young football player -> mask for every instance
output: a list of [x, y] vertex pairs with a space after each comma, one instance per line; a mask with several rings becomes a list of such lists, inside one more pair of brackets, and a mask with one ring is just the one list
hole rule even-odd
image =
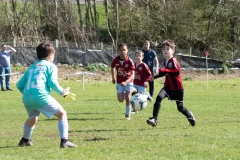
[[[137, 93], [142, 93], [140, 94], [148, 95], [146, 96], [149, 101], [151, 101], [153, 100], [149, 93], [146, 92], [146, 89], [148, 85], [148, 83], [152, 77], [152, 74], [147, 64], [146, 64], [142, 61], [144, 57], [144, 53], [140, 50], [136, 50], [138, 51], [135, 51], [135, 74], [134, 83], [134, 87], [137, 91]], [[137, 113], [139, 113], [133, 109], [132, 114]]]
[[50, 91], [52, 90], [67, 100], [71, 101], [75, 100], [75, 95], [69, 92], [69, 87], [65, 89], [62, 88], [57, 80], [58, 76], [58, 70], [56, 66], [53, 62], [55, 53], [55, 50], [52, 44], [46, 43], [40, 43], [36, 48], [37, 56], [38, 60], [30, 66], [28, 70], [24, 74], [22, 78], [17, 82], [17, 87], [19, 91], [23, 94], [22, 101], [26, 110], [28, 114], [28, 118], [24, 124], [23, 129], [23, 136], [19, 143], [19, 146], [33, 146], [33, 144], [30, 140], [31, 137], [40, 113], [44, 114], [48, 119], [54, 115], [58, 118], [58, 128], [60, 136], [60, 148], [74, 148], [78, 146], [68, 140], [68, 131], [69, 127], [68, 123], [67, 114], [61, 105], [50, 95]]
[[[118, 101], [121, 102], [126, 101], [126, 109], [125, 116], [126, 120], [130, 120], [130, 116], [131, 110], [130, 100], [132, 92], [136, 92], [136, 89], [134, 89], [133, 84], [134, 77], [135, 71], [135, 67], [133, 62], [132, 59], [127, 56], [128, 52], [128, 48], [126, 44], [124, 43], [122, 43], [118, 45], [118, 50], [119, 56], [116, 57], [112, 60], [111, 65], [111, 70], [112, 82], [113, 84], [117, 83], [116, 85], [117, 95]], [[116, 75], [115, 73], [116, 70]]]
[[194, 117], [193, 115], [188, 109], [184, 107], [183, 102], [184, 90], [183, 85], [181, 79], [181, 68], [179, 63], [175, 57], [173, 57], [173, 55], [175, 51], [175, 46], [176, 48], [174, 41], [170, 40], [167, 40], [162, 43], [162, 53], [165, 58], [165, 60], [163, 64], [165, 68], [160, 68], [159, 70], [159, 74], [155, 76], [154, 75], [154, 79], [160, 77], [165, 76], [165, 78], [164, 87], [161, 89], [156, 98], [153, 109], [153, 117], [149, 118], [146, 122], [150, 125], [154, 127], [157, 125], [157, 120], [161, 105], [161, 101], [166, 97], [170, 100], [172, 100], [176, 101], [176, 104], [179, 112], [186, 116], [191, 125], [191, 126], [195, 126], [196, 122]]

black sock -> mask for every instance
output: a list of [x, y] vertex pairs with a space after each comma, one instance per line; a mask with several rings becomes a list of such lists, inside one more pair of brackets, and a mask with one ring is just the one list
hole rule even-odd
[[28, 142], [29, 140], [23, 137], [22, 138], [24, 142]]
[[64, 143], [68, 141], [68, 139], [61, 139], [61, 143], [62, 142]]

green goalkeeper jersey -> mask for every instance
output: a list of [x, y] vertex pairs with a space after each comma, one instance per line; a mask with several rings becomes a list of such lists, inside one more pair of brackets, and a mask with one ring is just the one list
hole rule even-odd
[[17, 83], [17, 87], [19, 90], [23, 95], [22, 100], [27, 111], [28, 110], [32, 110], [41, 108], [46, 106], [47, 105], [52, 103], [52, 102], [56, 100], [50, 95], [51, 89], [57, 93], [57, 94], [61, 94], [63, 92], [63, 88], [59, 85], [57, 78], [58, 78], [58, 70], [55, 64], [46, 60], [39, 60], [32, 64], [29, 68], [26, 72], [25, 72], [23, 76]]

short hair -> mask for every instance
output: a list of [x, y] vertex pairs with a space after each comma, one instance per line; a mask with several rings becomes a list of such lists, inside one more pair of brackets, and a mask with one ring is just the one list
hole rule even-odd
[[144, 56], [144, 53], [140, 50], [136, 50], [134, 54], [135, 56], [138, 52], [139, 53], [143, 56]]
[[123, 43], [121, 43], [118, 45], [118, 49], [119, 51], [120, 47], [126, 46], [128, 49], [127, 44]]
[[146, 43], [146, 42], [150, 44], [150, 41], [149, 40], [145, 40], [144, 43]]
[[171, 48], [175, 50], [176, 46], [173, 40], [167, 39], [169, 40], [165, 40], [162, 44], [162, 48], [166, 47], [164, 46], [169, 46]]
[[53, 54], [55, 54], [55, 50], [52, 44], [44, 42], [40, 44], [36, 47], [37, 57], [39, 60], [44, 59], [48, 57], [48, 55]]

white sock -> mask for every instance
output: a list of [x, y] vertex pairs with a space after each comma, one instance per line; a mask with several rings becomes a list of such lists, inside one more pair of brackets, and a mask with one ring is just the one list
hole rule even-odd
[[61, 140], [62, 139], [68, 139], [68, 131], [69, 127], [68, 122], [67, 120], [62, 120], [58, 122], [58, 128]]

